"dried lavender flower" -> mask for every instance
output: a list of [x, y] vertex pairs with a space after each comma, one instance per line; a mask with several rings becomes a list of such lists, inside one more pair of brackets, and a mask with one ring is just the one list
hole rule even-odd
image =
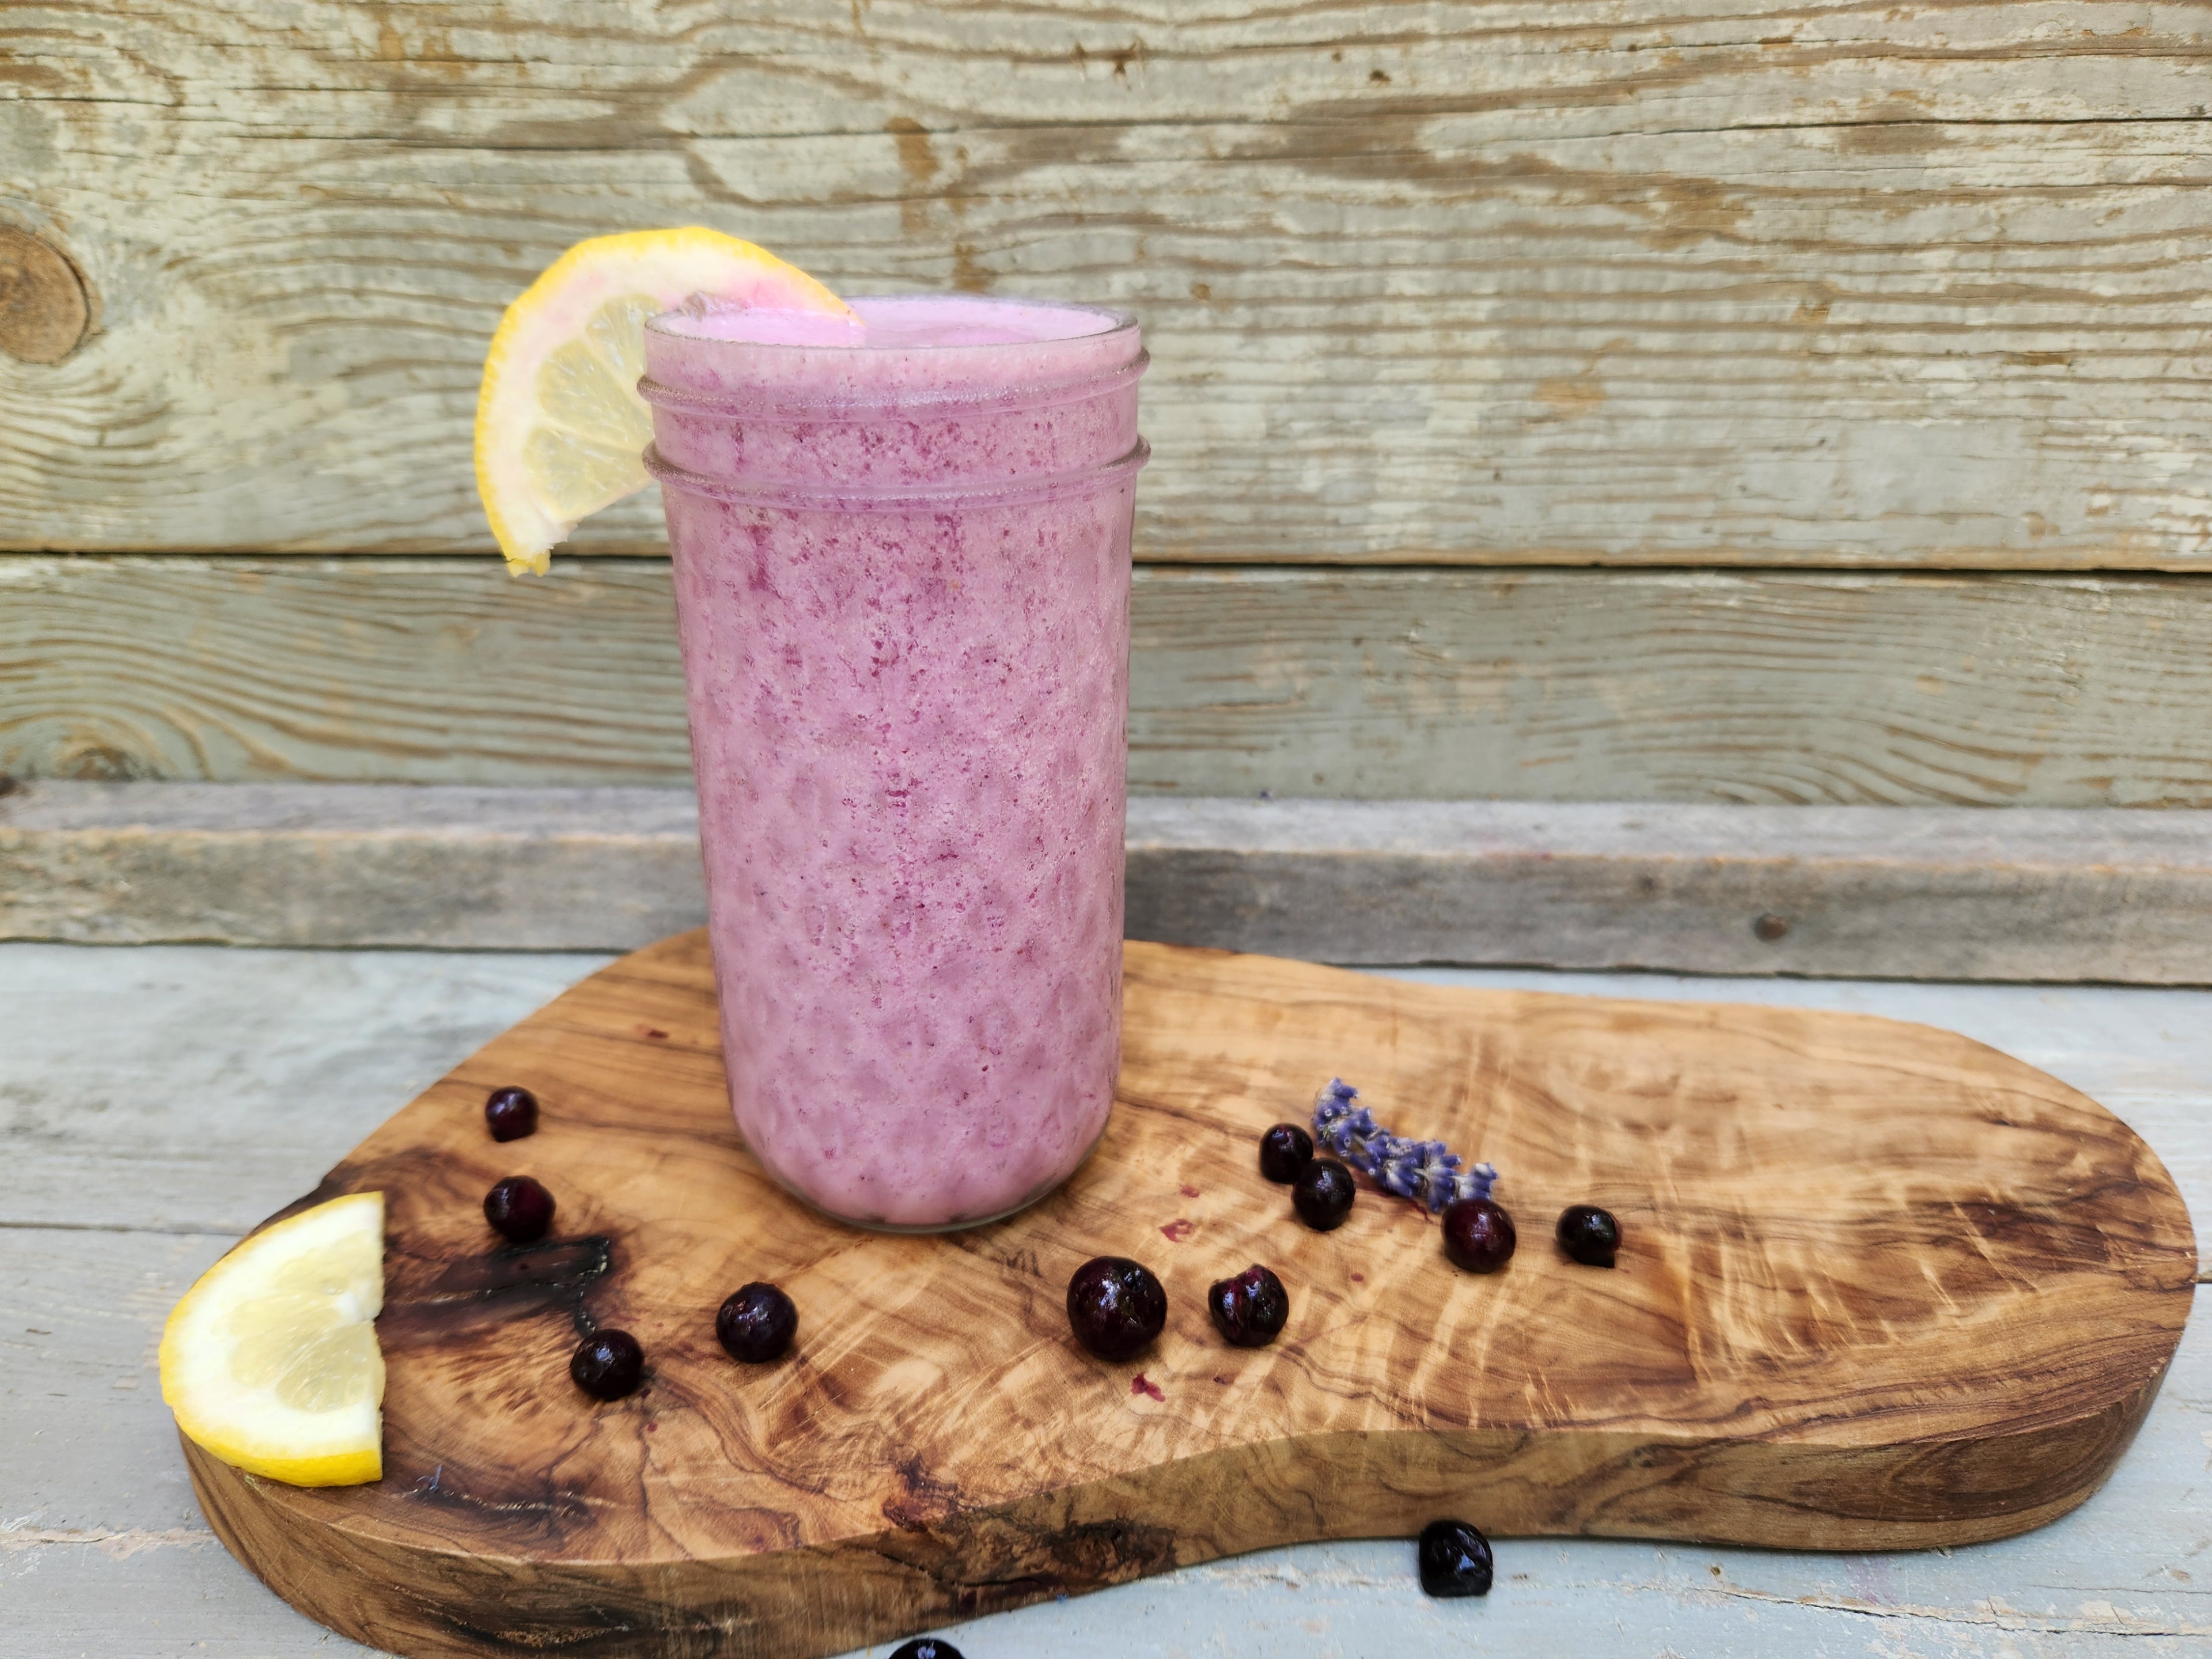
[[1418, 1203], [1435, 1213], [1456, 1199], [1488, 1197], [1498, 1174], [1487, 1161], [1468, 1167], [1440, 1141], [1418, 1141], [1398, 1136], [1376, 1124], [1369, 1109], [1354, 1105], [1358, 1091], [1339, 1079], [1331, 1080], [1316, 1097], [1312, 1121], [1316, 1142], [1390, 1193]]

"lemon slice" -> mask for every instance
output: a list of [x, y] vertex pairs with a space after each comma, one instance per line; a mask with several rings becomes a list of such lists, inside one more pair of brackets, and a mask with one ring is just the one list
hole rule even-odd
[[368, 1192], [333, 1200], [269, 1226], [240, 1243], [205, 1273], [171, 1311], [160, 1347], [161, 1390], [184, 1434], [219, 1459], [250, 1472], [296, 1486], [349, 1485], [380, 1480], [384, 1367], [373, 1323], [383, 1300], [384, 1196]]
[[650, 481], [640, 457], [651, 435], [650, 416], [635, 386], [643, 369], [643, 325], [649, 317], [679, 307], [694, 293], [741, 307], [852, 314], [842, 301], [810, 276], [749, 242], [702, 227], [598, 236], [572, 246], [508, 307], [490, 345], [482, 377], [475, 434], [476, 483], [486, 514], [511, 571], [545, 574], [550, 550], [583, 519], [641, 489]]

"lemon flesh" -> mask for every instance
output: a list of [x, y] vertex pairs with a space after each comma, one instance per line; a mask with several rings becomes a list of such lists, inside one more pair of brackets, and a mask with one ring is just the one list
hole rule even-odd
[[373, 1324], [383, 1302], [384, 1199], [380, 1192], [343, 1196], [274, 1224], [244, 1241], [207, 1271], [171, 1311], [160, 1348], [162, 1394], [185, 1436], [220, 1460], [257, 1474], [297, 1486], [337, 1486], [372, 1481], [381, 1478], [381, 1413], [386, 1371]]
[[475, 438], [476, 481], [488, 520], [512, 571], [546, 572], [550, 550], [582, 520], [637, 491], [650, 482], [641, 456], [653, 433], [648, 411], [635, 387], [644, 369], [644, 325], [651, 317], [677, 308], [695, 294], [738, 307], [852, 315], [842, 300], [814, 278], [749, 242], [700, 227], [589, 238], [568, 250], [508, 307], [489, 349], [480, 387]]

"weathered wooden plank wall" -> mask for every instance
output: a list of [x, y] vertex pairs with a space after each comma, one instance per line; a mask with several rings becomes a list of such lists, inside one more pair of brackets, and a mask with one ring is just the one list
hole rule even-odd
[[[2212, 807], [2212, 582], [2178, 576], [1148, 567], [1138, 574], [1133, 614], [1131, 783], [1139, 793], [1830, 804]], [[665, 561], [566, 559], [547, 580], [509, 580], [492, 560], [0, 559], [0, 773], [48, 777], [541, 784], [684, 783], [690, 759]]]
[[[1143, 313], [1158, 364], [1146, 396], [1158, 460], [1141, 492], [1140, 552], [1150, 558], [2211, 568], [2212, 47], [2202, 0], [1884, 1], [1351, 0], [1255, 4], [1249, 0], [750, 0], [708, 8], [586, 0], [134, 6], [107, 0], [15, 0], [0, 68], [0, 259], [19, 273], [0, 337], [0, 546], [21, 549], [440, 552], [489, 546], [470, 493], [467, 435], [477, 359], [501, 304], [567, 242], [605, 228], [696, 218], [760, 239], [849, 289], [957, 287], [1107, 299]], [[659, 550], [649, 504], [594, 525], [584, 544], [606, 552]]]
[[[130, 7], [112, 0], [15, 0], [0, 21], [0, 777], [547, 785], [680, 784], [688, 762], [656, 503], [644, 498], [591, 525], [549, 582], [508, 584], [491, 563], [468, 467], [476, 365], [501, 306], [562, 246], [594, 231], [696, 219], [756, 237], [850, 290], [945, 289], [1094, 298], [1137, 309], [1156, 353], [1145, 419], [1157, 456], [1140, 490], [1131, 782], [1155, 797], [1316, 796], [1668, 804], [1577, 891], [1609, 895], [1671, 857], [1696, 804], [2212, 808], [2212, 15], [2201, 0], [1797, 0], [1765, 10], [1730, 0], [455, 0]], [[2101, 857], [2103, 826], [2038, 841], [2029, 815], [1992, 834], [1971, 921], [1993, 953], [1949, 971], [2202, 977], [2203, 957], [2120, 917], [2056, 950], [2057, 920], [2162, 888]], [[67, 835], [10, 915], [66, 917], [68, 937], [165, 937], [200, 914], [191, 882], [93, 884]], [[1602, 960], [1735, 964], [1764, 877], [1678, 905], [1601, 908], [1638, 933]], [[1478, 954], [1503, 932], [1448, 846], [1403, 848]], [[1798, 971], [1915, 971], [1917, 933], [1871, 969], [1802, 918], [1772, 963]], [[1816, 883], [1836, 940], [1894, 928], [1840, 854]], [[2185, 886], [2202, 874], [2179, 819], [2142, 866]], [[1805, 837], [1752, 813], [1733, 822], [1786, 866]], [[1589, 960], [1547, 920], [1515, 959]], [[291, 912], [222, 937], [329, 938]], [[1241, 894], [1279, 881], [1229, 847]], [[1982, 815], [1958, 812], [1945, 845], [1980, 846]], [[163, 841], [145, 868], [199, 868]]]

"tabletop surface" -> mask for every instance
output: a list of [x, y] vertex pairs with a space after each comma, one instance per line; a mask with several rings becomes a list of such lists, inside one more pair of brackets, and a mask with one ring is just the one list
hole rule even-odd
[[[193, 1501], [155, 1371], [159, 1327], [175, 1296], [242, 1231], [303, 1190], [368, 1131], [478, 1045], [605, 960], [581, 956], [10, 945], [0, 951], [0, 1597], [10, 1656], [205, 1655], [273, 1659], [365, 1650], [311, 1624], [259, 1587], [213, 1540]], [[2104, 1491], [2057, 1524], [2002, 1543], [1922, 1554], [1815, 1555], [1600, 1540], [1502, 1540], [1497, 1589], [1483, 1602], [1429, 1601], [1414, 1584], [1410, 1545], [1388, 1540], [1269, 1551], [958, 1627], [954, 1638], [970, 1658], [1368, 1654], [1417, 1650], [1601, 1652], [1614, 1659], [1797, 1654], [2098, 1656], [2187, 1651], [2212, 1626], [2212, 1337], [2199, 1310], [2141, 1435]], [[1995, 1045], [2087, 1091], [2134, 1126], [2167, 1163], [2201, 1225], [2212, 1206], [2212, 993], [2111, 988], [1705, 979], [1498, 970], [1405, 969], [1403, 976], [1439, 982], [1841, 1008], [1942, 1024]]]

